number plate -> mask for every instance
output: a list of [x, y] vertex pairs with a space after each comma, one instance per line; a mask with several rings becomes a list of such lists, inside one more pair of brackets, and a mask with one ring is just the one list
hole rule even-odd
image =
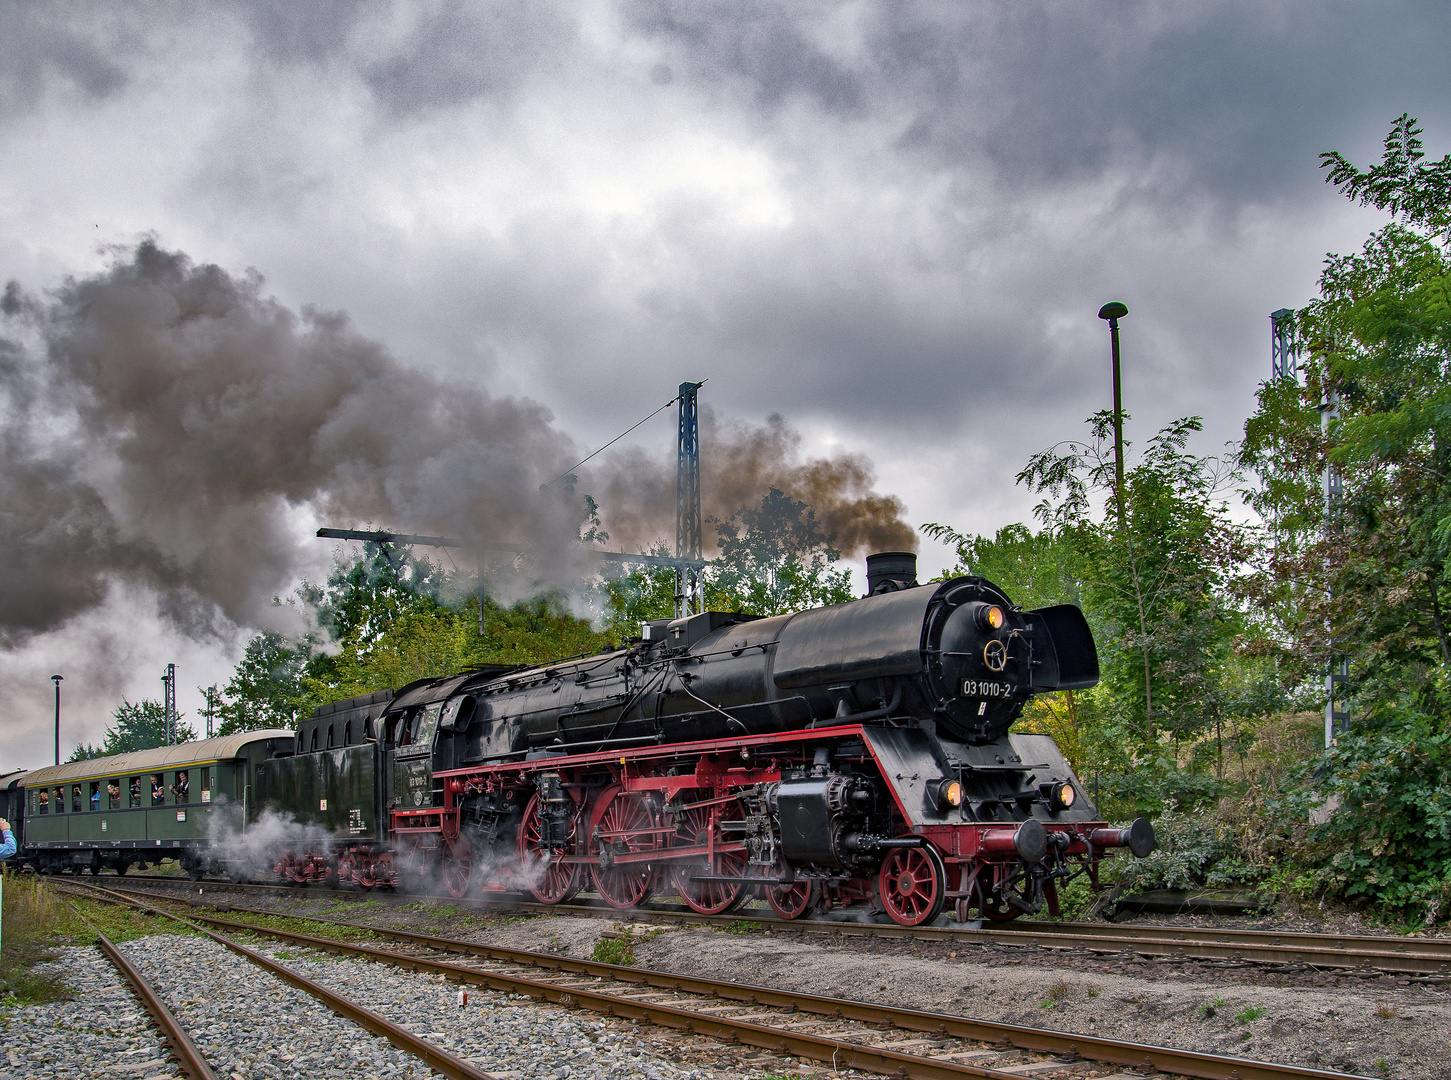
[[1016, 689], [1012, 683], [1004, 682], [968, 679], [963, 682], [962, 696], [971, 698], [1000, 699], [1011, 697]]

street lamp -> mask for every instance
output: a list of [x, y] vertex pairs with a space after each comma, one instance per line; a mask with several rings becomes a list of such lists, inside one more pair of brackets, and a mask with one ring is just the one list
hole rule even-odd
[[1120, 302], [1110, 302], [1101, 307], [1097, 317], [1108, 321], [1111, 335], [1113, 402], [1113, 418], [1115, 437], [1115, 496], [1120, 530], [1124, 527], [1125, 512], [1123, 489], [1124, 480], [1122, 414], [1119, 333], [1118, 320], [1129, 314], [1126, 305]]
[[57, 674], [50, 677], [55, 687], [55, 764], [60, 765], [60, 682], [64, 680], [62, 675]]

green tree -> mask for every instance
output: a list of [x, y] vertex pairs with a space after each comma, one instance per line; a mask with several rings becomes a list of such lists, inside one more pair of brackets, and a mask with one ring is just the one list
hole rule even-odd
[[303, 681], [312, 650], [310, 638], [292, 643], [276, 632], [264, 632], [252, 638], [223, 691], [217, 713], [221, 721], [216, 734], [221, 735], [271, 728], [291, 728], [305, 714], [305, 687]]
[[[1451, 155], [1428, 164], [1416, 120], [1404, 114], [1391, 125], [1380, 164], [1363, 171], [1336, 152], [1321, 155], [1327, 180], [1353, 200], [1390, 213], [1357, 253], [1327, 257], [1317, 298], [1296, 314], [1304, 383], [1287, 380], [1261, 387], [1258, 412], [1247, 422], [1241, 462], [1260, 476], [1253, 500], [1270, 525], [1252, 582], [1273, 620], [1267, 646], [1298, 657], [1304, 676], [1317, 679], [1332, 655], [1349, 659], [1352, 723], [1279, 808], [1267, 804], [1265, 818], [1323, 804], [1335, 809], [1292, 850], [1316, 882], [1342, 898], [1420, 913], [1429, 921], [1446, 912], [1451, 895], [1451, 810], [1444, 781], [1451, 764], [1451, 590], [1451, 195]], [[1339, 473], [1345, 494], [1327, 505], [1320, 480], [1328, 464]]]
[[[163, 703], [147, 699], [136, 703], [124, 700], [113, 712], [114, 723], [106, 729], [102, 744], [98, 747], [82, 744], [77, 746], [68, 760], [73, 761], [150, 749], [166, 744], [166, 717]], [[177, 713], [176, 742], [192, 741], [196, 736], [189, 726], [183, 726], [180, 721], [185, 714]]]
[[[1279, 642], [1306, 660], [1308, 675], [1335, 653], [1349, 655], [1360, 720], [1399, 715], [1404, 693], [1419, 699], [1418, 707], [1444, 712], [1440, 681], [1426, 677], [1432, 668], [1451, 669], [1451, 372], [1451, 155], [1427, 165], [1415, 119], [1402, 115], [1386, 138], [1382, 164], [1363, 172], [1335, 152], [1321, 155], [1328, 180], [1351, 198], [1392, 213], [1357, 254], [1329, 256], [1320, 280], [1320, 296], [1297, 314], [1305, 382], [1262, 386], [1258, 412], [1247, 422], [1242, 461], [1261, 476], [1255, 504], [1273, 524], [1274, 542], [1262, 556], [1257, 585], [1276, 616]], [[1327, 514], [1319, 479], [1328, 463], [1340, 473], [1346, 494]], [[1339, 417], [1322, 428], [1319, 408], [1333, 402]]]
[[1165, 732], [1176, 742], [1195, 738], [1215, 722], [1226, 668], [1239, 627], [1238, 614], [1227, 598], [1226, 585], [1244, 551], [1239, 532], [1229, 519], [1221, 495], [1236, 476], [1220, 459], [1193, 454], [1186, 449], [1190, 436], [1202, 428], [1197, 416], [1178, 420], [1155, 435], [1137, 464], [1126, 470], [1124, 485], [1125, 522], [1093, 508], [1093, 495], [1111, 496], [1115, 482], [1111, 412], [1090, 418], [1091, 441], [1052, 448], [1034, 455], [1017, 479], [1047, 496], [1035, 512], [1056, 534], [1068, 537], [1080, 553], [1085, 597], [1106, 630], [1105, 681], [1142, 749], [1153, 748]]
[[761, 615], [775, 615], [853, 600], [850, 571], [833, 569], [840, 558], [808, 505], [772, 487], [755, 507], [744, 507], [726, 521], [714, 520], [721, 548], [706, 577], [706, 607], [712, 610], [732, 610]]

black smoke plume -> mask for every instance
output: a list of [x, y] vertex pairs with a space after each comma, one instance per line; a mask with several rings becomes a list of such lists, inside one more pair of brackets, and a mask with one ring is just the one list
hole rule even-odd
[[[4, 293], [5, 336], [0, 338], [0, 519], [9, 550], [0, 565], [0, 642], [10, 646], [97, 606], [117, 580], [151, 588], [170, 619], [196, 632], [267, 623], [273, 597], [290, 589], [308, 556], [303, 524], [315, 517], [344, 527], [376, 523], [395, 529], [532, 545], [541, 575], [581, 570], [571, 551], [581, 519], [581, 492], [594, 493], [619, 544], [674, 536], [674, 463], [629, 453], [581, 474], [577, 486], [539, 487], [577, 459], [578, 449], [543, 405], [411, 369], [352, 328], [344, 315], [306, 308], [296, 313], [265, 295], [259, 274], [236, 276], [149, 241], [114, 251], [108, 268], [67, 281], [45, 299], [27, 295], [12, 283]], [[706, 515], [727, 518], [774, 486], [808, 502], [844, 552], [912, 544], [899, 501], [874, 492], [870, 463], [856, 456], [800, 462], [798, 438], [778, 416], [758, 428], [707, 415], [702, 429]]]

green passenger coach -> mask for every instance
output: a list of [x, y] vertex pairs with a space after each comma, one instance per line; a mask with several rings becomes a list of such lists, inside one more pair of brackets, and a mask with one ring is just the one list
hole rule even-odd
[[37, 769], [25, 776], [26, 859], [38, 873], [96, 873], [108, 867], [123, 875], [129, 867], [174, 858], [197, 880], [215, 860], [212, 848], [218, 838], [242, 830], [256, 796], [255, 785], [260, 765], [269, 758], [293, 752], [294, 732], [272, 728]]

